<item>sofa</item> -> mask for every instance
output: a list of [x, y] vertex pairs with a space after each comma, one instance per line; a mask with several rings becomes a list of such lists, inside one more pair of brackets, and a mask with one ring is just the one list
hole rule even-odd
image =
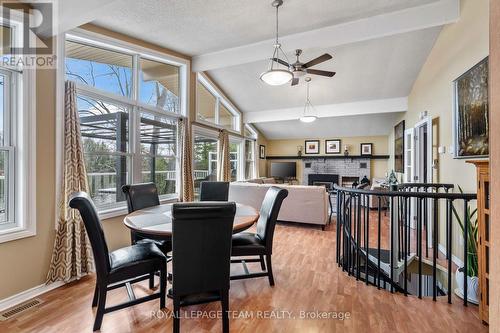
[[229, 190], [229, 201], [233, 201], [247, 205], [259, 210], [265, 195], [269, 187], [276, 186], [287, 189], [289, 193], [287, 198], [283, 202], [278, 218], [279, 221], [294, 222], [312, 224], [322, 226], [323, 230], [329, 218], [328, 210], [329, 206], [329, 201], [328, 194], [323, 186], [312, 186], [290, 185], [248, 182], [231, 182]]

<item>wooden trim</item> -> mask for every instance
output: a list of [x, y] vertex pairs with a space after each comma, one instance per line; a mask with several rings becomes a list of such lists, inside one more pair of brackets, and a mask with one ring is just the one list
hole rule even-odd
[[310, 156], [313, 154], [308, 154], [309, 156], [267, 156], [266, 158], [270, 160], [278, 160], [293, 159], [298, 160], [321, 159], [367, 159], [374, 160], [381, 159], [379, 160], [385, 159], [389, 159], [390, 155], [351, 155], [347, 156], [341, 155], [320, 155], [314, 154], [316, 155]]
[[126, 42], [150, 49], [164, 54], [181, 58], [187, 60], [191, 62], [192, 58], [189, 56], [175, 51], [158, 45], [153, 43], [150, 43], [140, 39], [129, 36], [128, 35], [113, 31], [103, 27], [101, 27], [91, 23], [87, 23], [80, 26], [79, 28], [92, 32], [107, 36], [113, 38]]

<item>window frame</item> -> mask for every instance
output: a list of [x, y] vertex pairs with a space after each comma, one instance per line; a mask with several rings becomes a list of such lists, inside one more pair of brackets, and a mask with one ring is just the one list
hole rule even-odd
[[[252, 153], [253, 159], [251, 160], [252, 164], [252, 178], [256, 178], [257, 176], [257, 163], [258, 159], [257, 157], [258, 152], [257, 147], [258, 147], [257, 143], [258, 139], [258, 133], [254, 127], [252, 125], [248, 124], [244, 124], [243, 135], [247, 129], [250, 132], [251, 136], [246, 136], [244, 135], [244, 141], [253, 141], [253, 155]], [[246, 168], [246, 162], [248, 161], [246, 158], [247, 154], [246, 149], [246, 145], [245, 147], [245, 155], [244, 168]], [[246, 178], [244, 173], [243, 179], [244, 178]], [[245, 174], [246, 173], [246, 169], [244, 169]]]
[[[10, 81], [9, 88], [9, 95], [10, 113], [8, 119], [10, 127], [9, 132], [10, 141], [7, 147], [4, 142], [3, 150], [9, 151], [9, 164], [8, 168], [9, 188], [9, 218], [11, 227], [5, 227], [0, 230], [0, 243], [28, 237], [36, 235], [36, 114], [36, 68], [23, 68], [20, 64], [18, 67], [0, 66], [1, 70], [8, 72]], [[23, 17], [13, 12], [10, 21], [0, 18], [0, 24], [11, 28], [13, 45], [20, 46], [23, 36]], [[31, 33], [30, 43], [35, 43], [35, 37]]]
[[238, 148], [237, 155], [237, 168], [236, 181], [239, 181], [244, 180], [244, 176], [245, 172], [244, 173], [245, 162], [244, 164], [245, 149], [244, 142], [245, 144], [245, 139], [239, 136], [235, 136], [229, 135], [229, 144], [236, 144]]
[[[242, 114], [231, 102], [216, 86], [204, 73], [197, 73], [196, 77], [197, 83], [199, 82], [208, 92], [212, 94], [215, 99], [215, 122], [206, 121], [198, 118], [198, 105], [199, 101], [196, 98], [195, 112], [195, 116], [196, 122], [220, 129], [224, 129], [231, 133], [240, 134], [241, 130], [241, 124]], [[219, 124], [220, 112], [220, 107], [221, 103], [233, 116], [233, 128], [229, 129]], [[194, 89], [198, 89], [196, 84]]]
[[[189, 80], [190, 64], [189, 60], [155, 51], [150, 49], [110, 37], [78, 28], [63, 35], [57, 58], [62, 59], [60, 68], [65, 68], [64, 63], [66, 58], [65, 49], [65, 41], [69, 41], [125, 54], [132, 56], [132, 92], [130, 98], [104, 91], [76, 82], [77, 94], [83, 94], [87, 96], [106, 100], [125, 105], [129, 107], [129, 138], [129, 148], [127, 152], [119, 155], [129, 156], [128, 167], [128, 181], [133, 183], [142, 182], [142, 159], [145, 155], [141, 153], [141, 144], [137, 137], [140, 133], [140, 122], [142, 113], [173, 119], [185, 118], [189, 113]], [[179, 67], [179, 113], [169, 112], [140, 101], [140, 58]], [[177, 201], [182, 192], [181, 171], [181, 157], [180, 144], [178, 141], [175, 158], [176, 164], [176, 194], [161, 196], [160, 203]], [[104, 219], [127, 214], [126, 202], [117, 203], [112, 207], [98, 211], [100, 218]], [[62, 174], [61, 164], [62, 160], [62, 139], [64, 107], [63, 103], [59, 101], [58, 113], [60, 113], [58, 131], [58, 173]], [[63, 81], [58, 90], [60, 96], [64, 96], [64, 82], [66, 78], [65, 70], [61, 70], [57, 81]]]

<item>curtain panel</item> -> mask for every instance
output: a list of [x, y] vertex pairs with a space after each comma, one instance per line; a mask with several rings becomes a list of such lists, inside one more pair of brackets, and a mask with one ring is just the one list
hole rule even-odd
[[188, 120], [180, 118], [178, 123], [179, 133], [179, 141], [181, 145], [181, 158], [182, 186], [181, 201], [187, 202], [194, 201], [194, 189], [193, 178], [192, 155], [192, 151], [191, 132]]
[[76, 87], [74, 82], [68, 81], [65, 86], [64, 131], [64, 150], [62, 179], [58, 180], [62, 187], [59, 198], [56, 235], [50, 267], [47, 278], [47, 283], [58, 281], [67, 282], [75, 278], [77, 279], [93, 271], [93, 259], [90, 245], [83, 222], [78, 212], [68, 207], [68, 198], [71, 193], [78, 191], [88, 192], [89, 189], [84, 159], [79, 120], [76, 104]]
[[231, 179], [230, 155], [230, 151], [229, 136], [227, 130], [221, 130], [218, 137], [219, 141], [218, 169], [218, 181], [230, 181]]

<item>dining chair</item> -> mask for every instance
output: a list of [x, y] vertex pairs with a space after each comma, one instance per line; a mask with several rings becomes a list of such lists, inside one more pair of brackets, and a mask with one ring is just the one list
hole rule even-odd
[[202, 181], [200, 187], [200, 201], [228, 201], [229, 189], [229, 182], [217, 181]]
[[[288, 195], [288, 190], [273, 186], [267, 191], [260, 210], [256, 233], [243, 232], [233, 235], [232, 240], [232, 257], [237, 257], [258, 256], [259, 258], [232, 259], [231, 263], [242, 263], [245, 271], [245, 274], [231, 276], [231, 280], [234, 280], [267, 276], [269, 280], [270, 285], [274, 287], [274, 280], [272, 268], [272, 251], [274, 232], [280, 209], [283, 201]], [[260, 262], [261, 266], [262, 272], [250, 273], [246, 265], [247, 262]]]
[[[158, 192], [156, 184], [152, 183], [141, 183], [137, 184], [129, 184], [122, 186], [122, 190], [125, 195], [129, 214], [138, 210], [155, 206], [160, 204]], [[154, 239], [154, 235], [147, 235], [130, 229], [131, 239], [131, 244], [150, 242], [154, 243], [167, 257], [167, 262], [171, 261], [171, 257], [167, 254], [172, 251], [172, 246], [171, 241], [159, 237]], [[154, 288], [154, 274], [153, 273], [150, 278], [149, 285], [150, 290]]]
[[236, 212], [236, 204], [232, 202], [223, 203], [209, 202], [199, 202], [195, 203], [175, 203], [172, 208], [172, 240], [173, 248], [172, 273], [173, 277], [172, 286], [167, 295], [173, 299], [174, 311], [174, 319], [173, 332], [180, 332], [180, 307], [217, 301], [221, 301], [222, 309], [223, 332], [229, 332], [229, 318], [228, 314], [229, 306], [230, 271], [231, 241], [234, 217]]
[[[75, 192], [70, 197], [69, 206], [79, 211], [89, 238], [93, 253], [97, 277], [92, 306], [97, 308], [93, 329], [95, 331], [100, 329], [104, 314], [155, 299], [160, 297], [160, 308], [165, 308], [165, 296], [167, 276], [166, 271], [166, 257], [154, 243], [148, 242], [140, 243], [109, 252], [104, 233], [95, 206], [86, 192]], [[128, 284], [135, 283], [149, 278], [150, 274], [160, 271], [160, 291], [140, 298], [136, 298]], [[118, 288], [126, 286], [129, 297], [129, 301], [106, 308], [107, 291]]]

